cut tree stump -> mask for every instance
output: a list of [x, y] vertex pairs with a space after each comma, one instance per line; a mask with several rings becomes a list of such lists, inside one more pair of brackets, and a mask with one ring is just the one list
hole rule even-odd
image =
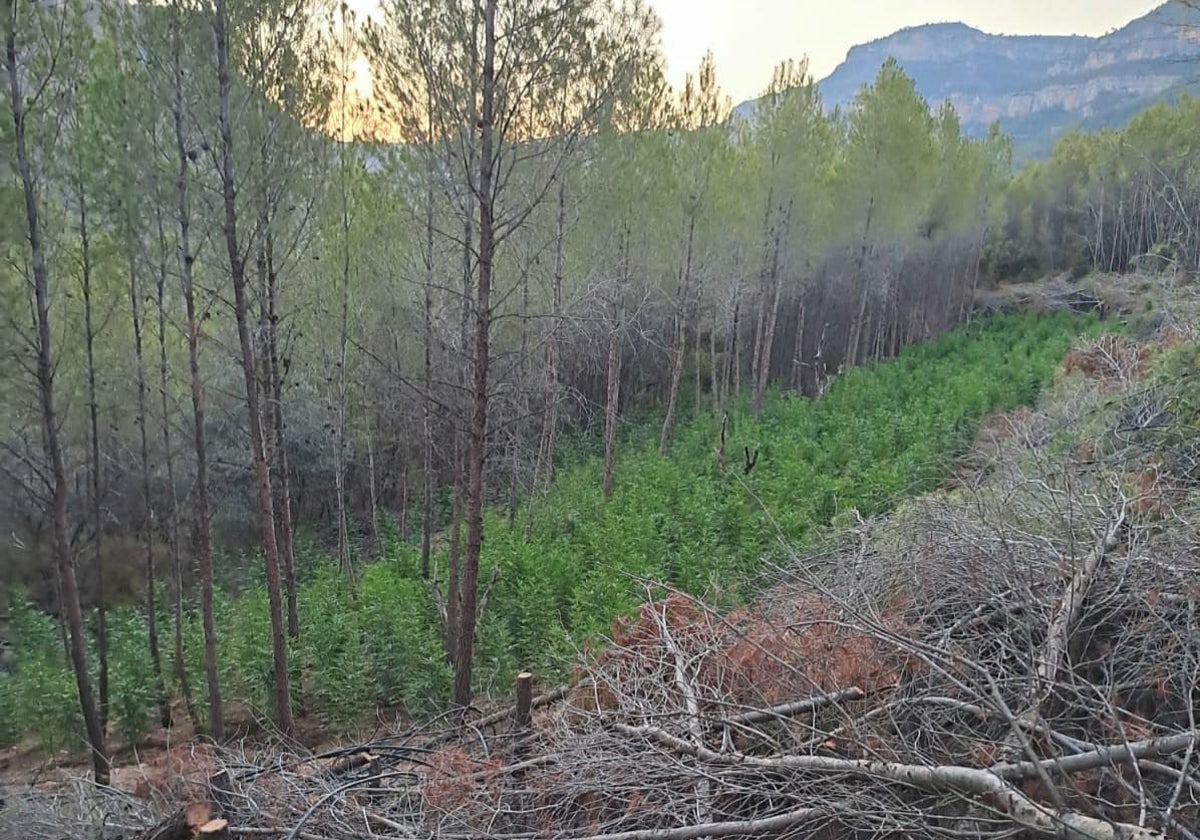
[[199, 832], [197, 836], [206, 840], [228, 840], [231, 836], [228, 827], [228, 821], [224, 819], [214, 819], [199, 828]]
[[215, 816], [215, 805], [210, 802], [194, 802], [182, 808], [165, 821], [135, 837], [133, 840], [195, 840], [199, 838], [206, 840], [229, 840], [228, 822]]
[[515, 687], [516, 705], [514, 717], [517, 729], [522, 731], [529, 730], [532, 720], [531, 715], [533, 706], [532, 685], [532, 674], [528, 672], [523, 672], [517, 675]]

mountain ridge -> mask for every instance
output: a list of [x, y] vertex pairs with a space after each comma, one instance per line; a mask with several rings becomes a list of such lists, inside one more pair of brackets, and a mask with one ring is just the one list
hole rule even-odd
[[[1014, 138], [1018, 160], [1047, 155], [1058, 137], [1073, 128], [1096, 129], [1121, 126], [1133, 115], [1156, 102], [1172, 100], [1183, 92], [1200, 90], [1200, 8], [1174, 0], [1102, 36], [990, 34], [962, 22], [942, 22], [906, 27], [884, 37], [851, 47], [842, 63], [818, 84], [826, 109], [849, 108], [862, 85], [871, 83], [886, 58], [893, 57], [914, 80], [918, 91], [934, 107], [947, 100], [953, 105], [967, 134], [983, 135], [994, 121]], [[748, 118], [758, 100], [750, 100], [735, 107], [737, 115]]]

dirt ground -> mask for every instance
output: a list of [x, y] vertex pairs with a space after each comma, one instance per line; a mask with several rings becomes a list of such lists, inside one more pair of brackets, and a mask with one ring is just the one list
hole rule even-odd
[[[180, 709], [176, 715], [177, 724], [170, 729], [159, 728], [152, 731], [137, 747], [110, 740], [111, 788], [139, 798], [163, 801], [186, 801], [206, 789], [206, 781], [215, 771], [212, 745], [202, 738], [197, 738], [186, 715]], [[48, 754], [32, 741], [27, 741], [0, 751], [0, 791], [30, 788], [47, 791], [81, 778], [91, 778], [91, 759], [85, 749]], [[312, 718], [297, 718], [293, 740], [296, 752], [323, 750], [336, 743], [318, 721]], [[233, 719], [231, 743], [247, 753], [270, 743], [277, 751], [278, 738], [245, 720]]]

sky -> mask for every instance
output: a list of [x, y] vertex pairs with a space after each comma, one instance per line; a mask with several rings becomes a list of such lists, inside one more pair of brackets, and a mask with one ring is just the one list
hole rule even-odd
[[[713, 50], [719, 84], [735, 103], [757, 96], [770, 80], [773, 67], [782, 60], [808, 57], [812, 74], [820, 80], [842, 61], [850, 47], [890, 34], [900, 28], [934, 22], [963, 22], [987, 32], [1002, 34], [1066, 34], [1103, 35], [1156, 8], [1163, 0], [648, 0], [663, 20], [662, 41], [669, 81], [679, 87], [687, 72], [694, 72], [706, 50]], [[371, 12], [378, 0], [349, 0], [349, 5], [361, 14]]]

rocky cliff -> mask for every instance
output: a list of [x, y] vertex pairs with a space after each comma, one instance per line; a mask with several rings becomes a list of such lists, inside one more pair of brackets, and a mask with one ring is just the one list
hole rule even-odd
[[[1056, 137], [1073, 127], [1089, 129], [1121, 125], [1144, 107], [1200, 85], [1200, 9], [1175, 0], [1105, 36], [1007, 36], [987, 34], [961, 23], [925, 25], [901, 30], [885, 38], [852, 48], [844, 62], [819, 84], [827, 108], [850, 105], [861, 86], [873, 80], [881, 64], [891, 55], [913, 77], [921, 94], [934, 105], [949, 99], [969, 133], [982, 134], [994, 120], [1015, 139], [1019, 158], [1047, 153]], [[742, 103], [738, 112], [748, 113], [754, 103]]]

